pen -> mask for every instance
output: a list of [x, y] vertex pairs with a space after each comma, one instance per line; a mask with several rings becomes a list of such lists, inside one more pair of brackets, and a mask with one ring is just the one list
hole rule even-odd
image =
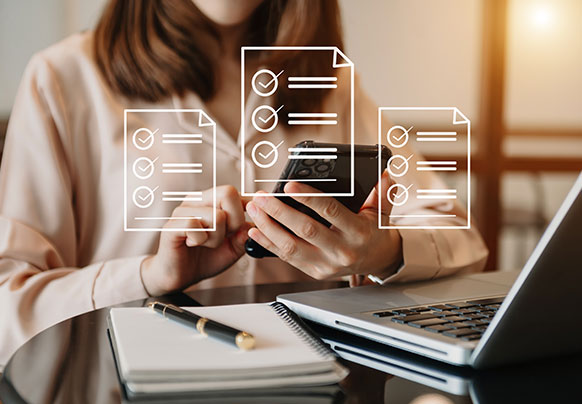
[[195, 328], [200, 334], [214, 338], [227, 343], [232, 344], [243, 350], [249, 350], [253, 349], [255, 342], [254, 337], [248, 333], [217, 322], [204, 317], [199, 316], [189, 311], [184, 310], [172, 304], [164, 304], [156, 301], [148, 303], [148, 307], [161, 314], [165, 317], [171, 319], [189, 327]]

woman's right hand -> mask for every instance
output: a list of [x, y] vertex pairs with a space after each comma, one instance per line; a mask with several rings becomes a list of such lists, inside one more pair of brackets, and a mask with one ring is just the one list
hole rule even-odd
[[[221, 186], [216, 188], [216, 231], [161, 231], [158, 250], [156, 254], [145, 259], [141, 267], [142, 280], [147, 292], [154, 297], [182, 289], [207, 278], [217, 275], [235, 263], [244, 252], [244, 245], [250, 225], [245, 221], [244, 210], [246, 203], [233, 186]], [[180, 228], [209, 228], [212, 223], [212, 189], [203, 192], [201, 203], [184, 202], [173, 211], [172, 216], [177, 219], [168, 220], [163, 229]], [[191, 219], [187, 217], [200, 217], [200, 219]]]

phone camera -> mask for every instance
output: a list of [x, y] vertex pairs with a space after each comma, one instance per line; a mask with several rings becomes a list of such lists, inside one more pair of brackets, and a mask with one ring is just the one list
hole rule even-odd
[[317, 160], [311, 159], [307, 159], [303, 160], [303, 165], [311, 167], [309, 166], [311, 166], [315, 165], [316, 161]]
[[321, 163], [315, 167], [315, 170], [320, 173], [322, 173], [328, 171], [330, 167], [330, 165], [325, 163]]
[[304, 178], [310, 176], [312, 171], [308, 168], [303, 168], [299, 170], [298, 169], [297, 173], [296, 173], [298, 177]]

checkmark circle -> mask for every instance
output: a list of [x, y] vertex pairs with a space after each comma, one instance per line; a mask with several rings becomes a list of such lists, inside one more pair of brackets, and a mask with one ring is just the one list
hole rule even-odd
[[[272, 142], [266, 141], [261, 141], [256, 143], [251, 152], [251, 156], [253, 161], [258, 167], [263, 168], [269, 168], [273, 166], [276, 162], [278, 158], [278, 148]], [[264, 145], [265, 145], [272, 149], [264, 155], [258, 152], [259, 147]], [[267, 158], [271, 157], [272, 155], [272, 160], [270, 160], [265, 163], [263, 161]], [[257, 153], [259, 155], [257, 158]]]
[[135, 147], [140, 150], [144, 151], [150, 149], [154, 142], [154, 132], [153, 132], [147, 128], [140, 128], [133, 132], [132, 140]]
[[[256, 108], [253, 112], [251, 118], [251, 122], [254, 128], [258, 131], [262, 133], [267, 133], [271, 131], [275, 128], [278, 123], [278, 116], [277, 111], [273, 108], [267, 105], [263, 105]], [[259, 113], [265, 110], [269, 111], [269, 115], [266, 119], [258, 116]], [[265, 126], [261, 125], [261, 119], [267, 122], [271, 120], [273, 121], [269, 126]], [[256, 120], [259, 119], [259, 122]]]
[[390, 203], [394, 206], [400, 206], [404, 205], [407, 201], [409, 195], [408, 188], [401, 184], [395, 184], [388, 188], [387, 194], [387, 198]]
[[388, 161], [387, 166], [389, 173], [392, 177], [396, 178], [404, 176], [407, 172], [409, 168], [408, 160], [404, 156], [400, 155], [393, 155]]
[[153, 190], [147, 186], [141, 186], [136, 188], [133, 194], [132, 198], [134, 203], [137, 207], [142, 209], [150, 207], [154, 201], [154, 190]]
[[[261, 69], [254, 74], [251, 81], [252, 88], [255, 93], [260, 96], [265, 97], [270, 96], [275, 93], [278, 88], [278, 80], [277, 75], [270, 70], [266, 69]], [[270, 91], [266, 89], [271, 88]]]
[[141, 157], [136, 159], [133, 165], [133, 172], [136, 177], [142, 180], [145, 180], [149, 178], [153, 175], [155, 166], [154, 167], [154, 162], [150, 159], [146, 157]]
[[394, 148], [400, 148], [406, 145], [409, 139], [408, 133], [409, 129], [407, 129], [400, 125], [396, 125], [391, 127], [386, 136], [389, 144]]

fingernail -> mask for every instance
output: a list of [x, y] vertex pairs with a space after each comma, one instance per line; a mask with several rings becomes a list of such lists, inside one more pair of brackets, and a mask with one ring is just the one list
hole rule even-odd
[[290, 182], [285, 185], [284, 190], [285, 193], [289, 193], [298, 192], [300, 189], [300, 185], [296, 183]]
[[255, 207], [253, 202], [249, 202], [246, 207], [247, 211], [251, 217], [255, 217], [257, 213], [257, 211], [256, 207]]

